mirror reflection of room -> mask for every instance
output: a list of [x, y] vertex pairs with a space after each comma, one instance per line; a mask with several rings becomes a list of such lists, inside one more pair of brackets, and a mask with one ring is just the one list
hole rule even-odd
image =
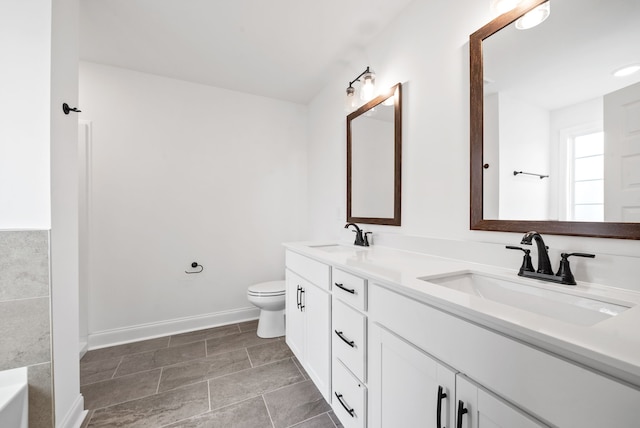
[[550, 2], [550, 16], [538, 26], [525, 30], [517, 29], [516, 21], [483, 41], [484, 85], [484, 218], [506, 220], [545, 220], [607, 222], [640, 222], [640, 71], [640, 8], [635, 0], [615, 0], [610, 2], [566, 0]]

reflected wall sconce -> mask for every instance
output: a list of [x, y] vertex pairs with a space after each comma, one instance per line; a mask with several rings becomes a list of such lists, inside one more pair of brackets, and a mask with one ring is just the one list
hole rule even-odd
[[524, 30], [532, 28], [540, 24], [548, 18], [550, 14], [550, 0], [543, 4], [542, 4], [528, 12], [520, 18], [515, 22], [515, 27], [520, 30]]
[[346, 90], [346, 111], [352, 111], [358, 106], [358, 102], [356, 98], [356, 90], [352, 85], [359, 80], [361, 84], [359, 95], [360, 100], [367, 101], [373, 98], [375, 87], [375, 73], [371, 71], [369, 66], [353, 80], [349, 82], [349, 85]]
[[[515, 27], [520, 30], [524, 30], [532, 28], [538, 25], [548, 18], [550, 14], [550, 0], [545, 3], [538, 6], [524, 15], [515, 22]], [[491, 12], [497, 16], [510, 11], [520, 5], [525, 0], [491, 0], [490, 6]]]

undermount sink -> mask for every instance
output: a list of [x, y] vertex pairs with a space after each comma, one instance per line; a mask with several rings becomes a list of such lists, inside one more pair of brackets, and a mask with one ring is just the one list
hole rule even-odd
[[523, 280], [512, 280], [484, 273], [469, 271], [463, 271], [452, 274], [421, 277], [422, 280], [484, 299], [518, 308], [522, 310], [542, 315], [573, 324], [589, 326], [618, 315], [634, 305], [628, 304], [614, 303], [569, 293], [564, 290], [551, 290], [528, 283]]
[[332, 253], [356, 253], [360, 251], [363, 251], [365, 247], [359, 248], [352, 246], [343, 245], [339, 244], [327, 244], [323, 245], [314, 245], [309, 247], [327, 252]]

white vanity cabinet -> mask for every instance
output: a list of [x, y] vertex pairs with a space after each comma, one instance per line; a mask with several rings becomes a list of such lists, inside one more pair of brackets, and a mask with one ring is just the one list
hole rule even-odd
[[[441, 428], [518, 428], [563, 427], [598, 428], [602, 427], [631, 428], [640, 427], [640, 388], [601, 372], [596, 364], [587, 368], [588, 348], [575, 348], [576, 359], [560, 344], [545, 340], [543, 331], [511, 328], [474, 309], [472, 305], [462, 305], [434, 292], [430, 295], [408, 280], [403, 284], [403, 268], [396, 268], [400, 255], [394, 251], [379, 251], [357, 263], [357, 269], [338, 257], [325, 264], [293, 251], [287, 251], [287, 342], [346, 428], [430, 427]], [[430, 260], [438, 270], [440, 261]], [[394, 273], [383, 278], [380, 272]]]
[[455, 412], [456, 427], [467, 428], [542, 428], [547, 426], [524, 414], [518, 409], [475, 384], [463, 375], [458, 375], [456, 379]]
[[367, 318], [365, 310], [366, 306], [367, 284], [366, 279], [337, 268], [332, 268], [332, 352], [333, 356], [332, 377], [332, 408], [346, 428], [363, 428], [367, 426], [366, 420], [367, 398]]
[[[456, 369], [456, 408], [459, 400], [468, 404], [468, 412], [455, 427], [540, 427], [547, 426], [593, 428], [605, 426], [630, 428], [639, 426], [637, 410], [640, 405], [640, 391], [566, 360], [520, 342], [375, 284], [369, 286], [369, 321], [383, 326], [413, 346]], [[396, 370], [389, 365], [375, 363], [381, 352], [374, 344], [379, 342], [371, 335], [369, 381], [370, 395], [375, 398], [379, 393], [388, 394], [384, 379], [391, 377], [383, 370]], [[473, 379], [481, 388], [471, 388], [467, 378]], [[416, 369], [414, 375], [422, 379], [428, 378]], [[522, 424], [509, 422], [522, 419]], [[405, 358], [409, 351], [401, 353]]]
[[295, 253], [286, 252], [286, 342], [305, 369], [312, 380], [326, 399], [330, 402], [331, 356], [331, 296], [329, 292], [330, 267], [322, 263]]
[[455, 372], [437, 361], [419, 349], [379, 325], [375, 324], [371, 326], [369, 338], [369, 367], [370, 371], [369, 390], [369, 427], [375, 428], [420, 426], [439, 428], [449, 428], [453, 426], [453, 412], [455, 405]]

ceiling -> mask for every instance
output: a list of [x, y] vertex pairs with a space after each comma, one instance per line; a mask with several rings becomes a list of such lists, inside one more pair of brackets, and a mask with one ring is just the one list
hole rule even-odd
[[516, 30], [513, 24], [486, 39], [483, 43], [485, 93], [507, 92], [540, 107], [553, 110], [595, 98], [630, 85], [640, 81], [640, 72], [622, 79], [612, 76], [613, 71], [630, 64], [640, 64], [640, 0], [563, 0], [551, 2], [551, 15], [542, 24], [529, 30]]
[[[386, 27], [412, 0], [270, 0], [81, 0], [80, 5], [80, 58], [84, 60], [298, 103], [307, 104], [331, 79], [341, 75], [354, 58], [365, 58], [364, 47]], [[353, 70], [354, 78], [362, 71], [359, 66]], [[375, 70], [375, 65], [363, 62], [361, 68], [370, 66]]]

